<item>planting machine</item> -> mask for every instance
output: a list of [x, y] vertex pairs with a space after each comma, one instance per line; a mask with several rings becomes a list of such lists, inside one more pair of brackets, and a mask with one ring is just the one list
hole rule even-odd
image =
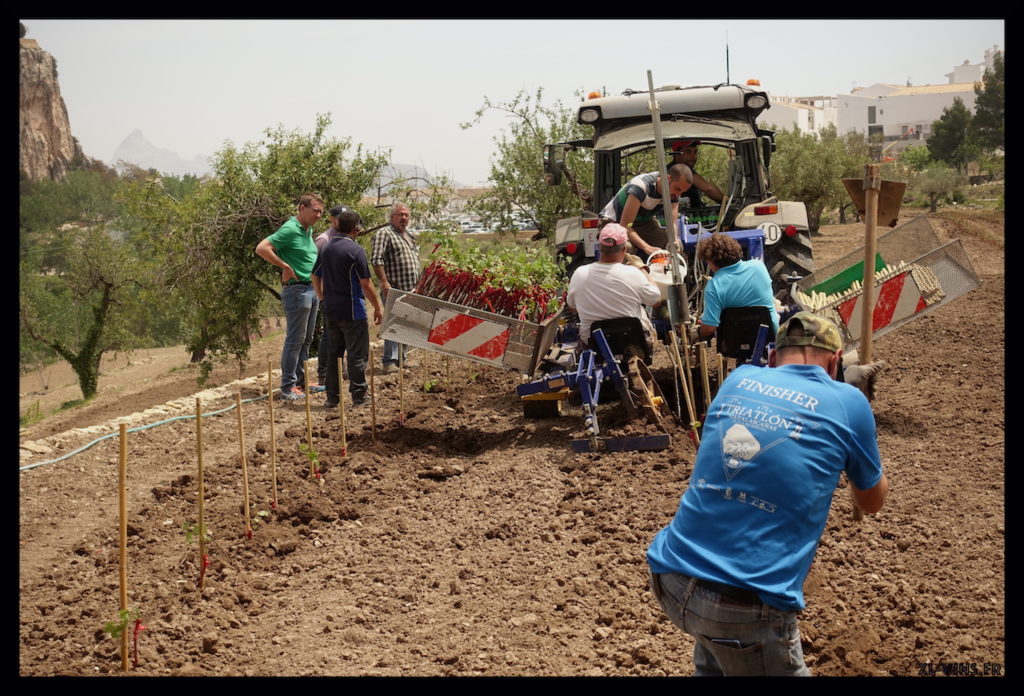
[[669, 436], [663, 432], [655, 435], [614, 439], [599, 439], [597, 407], [611, 392], [621, 398], [630, 419], [643, 417], [664, 431], [661, 419], [667, 402], [642, 358], [641, 349], [622, 341], [614, 326], [605, 329], [612, 337], [610, 342], [599, 328], [593, 334], [594, 349], [575, 355], [577, 327], [563, 306], [554, 314], [537, 323], [415, 293], [390, 289], [385, 305], [385, 316], [379, 332], [379, 337], [426, 350], [523, 374], [524, 379], [540, 373], [540, 378], [517, 387], [527, 417], [559, 416], [566, 400], [577, 400], [582, 407], [589, 438], [572, 443], [575, 450], [663, 449], [669, 445]]

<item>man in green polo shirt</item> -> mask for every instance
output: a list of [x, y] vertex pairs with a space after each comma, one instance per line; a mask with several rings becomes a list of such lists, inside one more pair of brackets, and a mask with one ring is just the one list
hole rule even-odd
[[319, 196], [307, 193], [300, 198], [296, 215], [284, 223], [275, 233], [260, 241], [255, 250], [256, 254], [281, 270], [281, 296], [286, 318], [286, 335], [281, 358], [281, 399], [298, 400], [304, 396], [300, 386], [305, 380], [303, 365], [307, 359], [316, 323], [319, 303], [311, 283], [311, 273], [317, 257], [317, 250], [313, 238], [313, 226], [323, 213], [325, 205]]

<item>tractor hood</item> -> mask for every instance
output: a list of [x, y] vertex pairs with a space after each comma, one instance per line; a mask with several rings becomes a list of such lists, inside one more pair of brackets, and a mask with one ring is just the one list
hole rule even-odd
[[[661, 125], [662, 134], [665, 140], [686, 139], [715, 140], [731, 142], [757, 139], [757, 135], [753, 127], [742, 118], [724, 116], [711, 119], [696, 117], [679, 117], [669, 120], [662, 120]], [[650, 121], [634, 124], [602, 133], [596, 136], [594, 142], [594, 150], [613, 151], [636, 146], [651, 146], [655, 140], [653, 125]]]

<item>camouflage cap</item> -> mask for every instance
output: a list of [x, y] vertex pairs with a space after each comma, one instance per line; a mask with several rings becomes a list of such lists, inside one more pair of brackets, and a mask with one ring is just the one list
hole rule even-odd
[[[843, 349], [843, 343], [839, 330], [833, 322], [807, 311], [800, 311], [780, 326], [775, 339], [775, 349], [799, 346], [811, 346], [833, 352]], [[790, 335], [790, 331], [799, 326], [803, 328], [803, 335]]]

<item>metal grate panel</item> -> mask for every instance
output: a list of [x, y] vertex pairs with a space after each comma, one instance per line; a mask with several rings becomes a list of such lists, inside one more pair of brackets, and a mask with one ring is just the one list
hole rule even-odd
[[[917, 266], [919, 270], [911, 270], [910, 276], [928, 304], [911, 314], [895, 318], [883, 326], [874, 329], [872, 334], [875, 339], [978, 288], [981, 284], [959, 239], [940, 245], [938, 238], [926, 216], [921, 216], [881, 236], [876, 241], [876, 249], [887, 264], [895, 265], [904, 260], [910, 268]], [[857, 290], [813, 311], [837, 324], [844, 339], [845, 352], [860, 346], [860, 337], [852, 334], [849, 327], [854, 326], [859, 334], [859, 318], [854, 322], [844, 318], [844, 312], [863, 292]], [[863, 247], [803, 279], [796, 285], [805, 291], [863, 261], [864, 251]], [[875, 304], [875, 323], [879, 322], [878, 305], [880, 288], [891, 279], [875, 282], [873, 297]], [[931, 273], [938, 282], [939, 290], [933, 293], [926, 290], [924, 283], [929, 280]]]

